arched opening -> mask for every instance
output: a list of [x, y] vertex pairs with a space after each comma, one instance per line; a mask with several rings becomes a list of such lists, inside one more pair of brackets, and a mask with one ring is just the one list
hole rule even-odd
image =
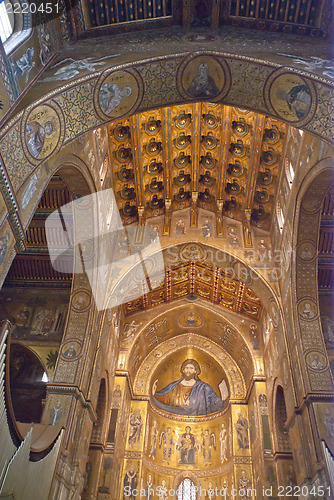
[[[10, 336], [10, 387], [14, 413], [12, 417], [21, 422], [40, 422], [43, 408], [42, 401], [46, 396], [46, 382], [52, 382], [65, 327], [73, 274], [57, 272], [52, 266], [49, 257], [44, 225], [46, 219], [51, 212], [71, 200], [71, 194], [60, 175], [54, 175], [43, 193], [26, 232], [24, 243], [24, 251], [18, 252], [12, 263], [0, 293], [0, 319], [9, 319], [12, 325]], [[23, 200], [28, 206], [37, 189], [37, 182], [30, 182], [24, 192]], [[29, 387], [32, 391], [29, 399]]]
[[100, 385], [96, 409], [97, 419], [94, 424], [92, 433], [91, 438], [91, 443], [97, 443], [101, 441], [102, 434], [103, 428], [103, 424], [106, 411], [106, 386], [105, 379], [102, 379]]
[[14, 15], [12, 7], [10, 0], [5, 0], [0, 3], [0, 38], [3, 45], [7, 41], [12, 34], [14, 29]]
[[10, 351], [10, 381], [11, 399], [16, 420], [23, 423], [32, 423], [30, 422], [40, 423], [43, 410], [43, 401], [46, 395], [46, 388], [45, 369], [35, 353], [26, 347], [17, 343], [12, 343]]
[[275, 416], [275, 424], [277, 440], [277, 443], [279, 451], [288, 451], [291, 449], [289, 439], [289, 435], [286, 426], [287, 418], [287, 414], [284, 393], [282, 386], [278, 386], [276, 393]]
[[[5, 0], [0, 3], [0, 37], [7, 55], [11, 53], [28, 38], [32, 30], [32, 14], [27, 0], [17, 0], [15, 3], [10, 0]], [[20, 72], [20, 62], [15, 67], [15, 71], [19, 76]], [[30, 53], [33, 57], [33, 50], [29, 49], [26, 55]]]

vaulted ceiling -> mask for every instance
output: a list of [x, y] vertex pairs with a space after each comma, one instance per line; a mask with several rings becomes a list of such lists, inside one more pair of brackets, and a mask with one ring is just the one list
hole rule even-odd
[[[219, 104], [203, 103], [194, 103], [153, 110], [114, 122], [109, 126], [109, 138], [114, 190], [124, 225], [167, 213], [177, 212], [187, 207], [207, 209], [219, 217], [224, 216], [240, 221], [249, 220], [254, 226], [269, 231], [274, 209], [277, 189], [281, 168], [287, 128], [285, 124], [274, 119], [249, 111]], [[164, 234], [169, 234], [167, 226]]]

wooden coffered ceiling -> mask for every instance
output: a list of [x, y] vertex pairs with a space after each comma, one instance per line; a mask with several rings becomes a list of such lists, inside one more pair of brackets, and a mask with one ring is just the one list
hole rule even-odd
[[[194, 215], [199, 207], [216, 213], [219, 220], [222, 215], [240, 221], [248, 221], [259, 228], [269, 231], [274, 210], [277, 187], [281, 169], [287, 126], [277, 120], [249, 111], [219, 104], [203, 103], [194, 103], [153, 110], [114, 122], [109, 126], [109, 138], [114, 190], [124, 225], [163, 214], [167, 222], [169, 214], [191, 206]], [[170, 233], [166, 222], [164, 234]]]
[[260, 319], [262, 309], [262, 305], [260, 300], [251, 289], [246, 286], [243, 282], [233, 278], [225, 270], [215, 267], [204, 262], [183, 262], [166, 268], [165, 278], [162, 284], [151, 292], [125, 304], [123, 308], [125, 316], [169, 302], [188, 297], [190, 301], [199, 297], [238, 313], [242, 314], [256, 321]]
[[[24, 243], [26, 249], [24, 253], [18, 253], [14, 259], [3, 286], [19, 286], [23, 284], [33, 286], [51, 286], [64, 288], [71, 287], [72, 275], [66, 272], [62, 273], [55, 270], [51, 264], [48, 251], [45, 230], [45, 220], [53, 211], [71, 201], [71, 195], [65, 184], [59, 176], [55, 175], [50, 181], [47, 188], [44, 192], [34, 215], [27, 229]], [[64, 233], [60, 231], [54, 236], [60, 244], [60, 238], [64, 238]]]

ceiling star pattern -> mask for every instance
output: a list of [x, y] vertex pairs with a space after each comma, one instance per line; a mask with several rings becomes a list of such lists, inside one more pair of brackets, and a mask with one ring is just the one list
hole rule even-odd
[[250, 218], [251, 223], [262, 229], [269, 230], [272, 218], [286, 134], [286, 125], [273, 118], [263, 116], [252, 112], [218, 104], [204, 103], [195, 103], [154, 110], [114, 122], [109, 127], [110, 150], [113, 167], [113, 183], [118, 206], [125, 225], [159, 215], [170, 209], [175, 212], [191, 206], [202, 208], [241, 221]]
[[183, 262], [167, 267], [164, 280], [160, 286], [134, 300], [124, 304], [124, 312], [126, 316], [172, 301], [187, 297], [199, 297], [238, 313], [242, 314], [258, 322], [261, 315], [262, 307], [260, 300], [254, 292], [242, 282], [236, 279], [232, 279], [226, 271], [215, 266], [202, 262], [191, 262]]
[[112, 31], [118, 31], [120, 27], [127, 30], [133, 29], [139, 23], [142, 28], [161, 27], [168, 25], [182, 25], [186, 27], [211, 27], [216, 28], [223, 25], [230, 24], [260, 29], [269, 29], [273, 31], [295, 32], [315, 36], [322, 36], [327, 34], [331, 4], [330, 0], [225, 0], [220, 2], [208, 0], [179, 1], [175, 0], [107, 0], [103, 2], [97, 2], [93, 0], [81, 0], [81, 7], [78, 13], [80, 20], [80, 26], [83, 31], [95, 30], [100, 27], [107, 27]]

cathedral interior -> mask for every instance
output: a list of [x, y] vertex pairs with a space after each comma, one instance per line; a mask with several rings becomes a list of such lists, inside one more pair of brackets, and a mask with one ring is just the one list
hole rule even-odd
[[63, 0], [46, 2], [4, 0], [0, 5], [0, 412], [0, 498], [15, 500], [125, 500], [276, 499], [281, 498], [334, 499], [334, 308], [334, 224], [333, 113], [334, 61], [332, 57], [332, 0]]

